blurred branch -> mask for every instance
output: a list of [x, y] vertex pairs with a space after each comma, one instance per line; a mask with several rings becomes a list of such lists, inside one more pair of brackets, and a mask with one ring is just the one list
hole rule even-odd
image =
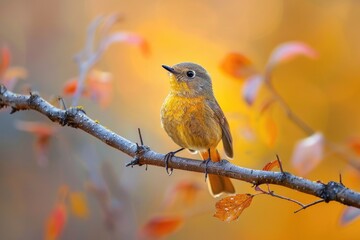
[[[81, 108], [71, 108], [64, 110], [55, 107], [35, 93], [28, 95], [16, 94], [6, 89], [4, 85], [0, 85], [0, 108], [7, 107], [12, 107], [11, 113], [22, 110], [35, 110], [46, 116], [51, 120], [65, 126], [65, 125], [80, 129], [86, 132], [107, 144], [134, 158], [137, 161], [132, 163], [140, 165], [145, 164], [164, 167], [164, 159], [165, 155], [157, 153], [144, 146], [140, 146], [120, 136], [88, 117]], [[331, 181], [326, 184], [305, 179], [286, 172], [274, 172], [250, 169], [236, 166], [225, 160], [216, 163], [210, 162], [207, 167], [208, 174], [215, 174], [232, 178], [251, 183], [255, 185], [268, 184], [280, 185], [304, 193], [318, 197], [326, 202], [335, 201], [347, 205], [360, 208], [360, 193], [354, 191], [346, 187], [341, 183]], [[201, 161], [177, 157], [173, 157], [169, 163], [170, 168], [196, 172], [205, 172], [205, 166]]]

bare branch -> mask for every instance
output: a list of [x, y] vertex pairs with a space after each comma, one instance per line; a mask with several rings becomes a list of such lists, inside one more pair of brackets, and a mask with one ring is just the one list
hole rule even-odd
[[[64, 110], [55, 107], [36, 94], [25, 95], [17, 94], [7, 90], [4, 85], [0, 85], [0, 107], [11, 107], [14, 111], [25, 110], [35, 110], [46, 116], [51, 120], [60, 124], [78, 128], [86, 132], [109, 145], [132, 157], [137, 157], [139, 166], [145, 164], [164, 167], [164, 159], [165, 155], [157, 153], [143, 146], [138, 146], [134, 143], [120, 136], [88, 117], [82, 109], [76, 108], [71, 108]], [[321, 198], [325, 202], [335, 201], [350, 206], [360, 208], [360, 193], [354, 191], [337, 182], [331, 181], [326, 184], [305, 179], [286, 172], [274, 172], [250, 169], [236, 166], [225, 160], [218, 162], [210, 162], [207, 167], [208, 174], [215, 174], [232, 178], [248, 182], [255, 185], [268, 184], [280, 185], [294, 190]], [[177, 157], [173, 157], [169, 163], [169, 168], [205, 173], [205, 166], [201, 161]]]

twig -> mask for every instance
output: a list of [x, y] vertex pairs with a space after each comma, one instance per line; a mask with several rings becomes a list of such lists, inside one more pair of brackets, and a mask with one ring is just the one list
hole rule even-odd
[[[306, 133], [309, 136], [315, 133], [315, 130], [312, 128], [296, 114], [282, 97], [276, 90], [273, 86], [270, 80], [270, 74], [266, 72], [265, 77], [264, 85], [267, 89], [272, 95], [274, 99], [278, 102], [290, 120]], [[331, 149], [338, 157], [344, 160], [350, 165], [359, 171], [360, 171], [360, 159], [355, 158], [336, 144], [329, 141], [329, 140], [325, 139], [325, 143], [327, 147]]]
[[[157, 153], [146, 148], [139, 154], [137, 145], [106, 128], [97, 122], [88, 117], [82, 109], [76, 108], [69, 108], [65, 110], [60, 109], [53, 106], [35, 93], [28, 95], [16, 94], [6, 89], [4, 85], [0, 85], [0, 107], [11, 107], [17, 111], [24, 110], [34, 110], [46, 116], [51, 120], [64, 126], [65, 125], [81, 129], [112, 147], [132, 157], [138, 156], [138, 165], [144, 164], [165, 167], [164, 159], [165, 155]], [[331, 181], [326, 184], [305, 179], [286, 172], [274, 172], [250, 169], [236, 166], [225, 160], [218, 162], [210, 162], [207, 167], [208, 174], [214, 174], [248, 182], [255, 185], [268, 184], [280, 185], [301, 192], [321, 198], [326, 202], [335, 201], [347, 205], [360, 208], [360, 193], [350, 189], [337, 182]], [[177, 157], [175, 155], [169, 163], [169, 167], [189, 171], [205, 173], [205, 167], [201, 161]]]
[[298, 213], [298, 212], [307, 208], [323, 202], [325, 202], [325, 200], [323, 199], [319, 199], [321, 200], [318, 200], [306, 205], [304, 205], [299, 209], [295, 211], [294, 212], [294, 213]]

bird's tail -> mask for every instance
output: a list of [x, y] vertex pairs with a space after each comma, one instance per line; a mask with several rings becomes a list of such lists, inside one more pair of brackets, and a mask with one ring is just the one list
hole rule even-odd
[[[230, 178], [222, 176], [210, 174], [208, 174], [208, 186], [210, 194], [214, 197], [218, 197], [224, 193], [235, 193], [235, 190]], [[211, 148], [210, 151], [211, 161], [215, 162], [219, 162], [221, 160], [219, 152], [215, 148]], [[208, 151], [204, 151], [206, 152], [201, 152], [200, 154], [203, 160], [205, 160], [209, 159], [209, 155]]]

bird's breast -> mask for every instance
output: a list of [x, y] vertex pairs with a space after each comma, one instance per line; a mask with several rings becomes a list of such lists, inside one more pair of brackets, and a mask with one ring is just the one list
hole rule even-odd
[[211, 147], [216, 147], [222, 136], [221, 128], [219, 122], [210, 106], [207, 104], [207, 100], [203, 96], [197, 97], [187, 97], [169, 94], [165, 100], [161, 109], [161, 118], [162, 126], [175, 143], [182, 147], [195, 150], [206, 150]]

